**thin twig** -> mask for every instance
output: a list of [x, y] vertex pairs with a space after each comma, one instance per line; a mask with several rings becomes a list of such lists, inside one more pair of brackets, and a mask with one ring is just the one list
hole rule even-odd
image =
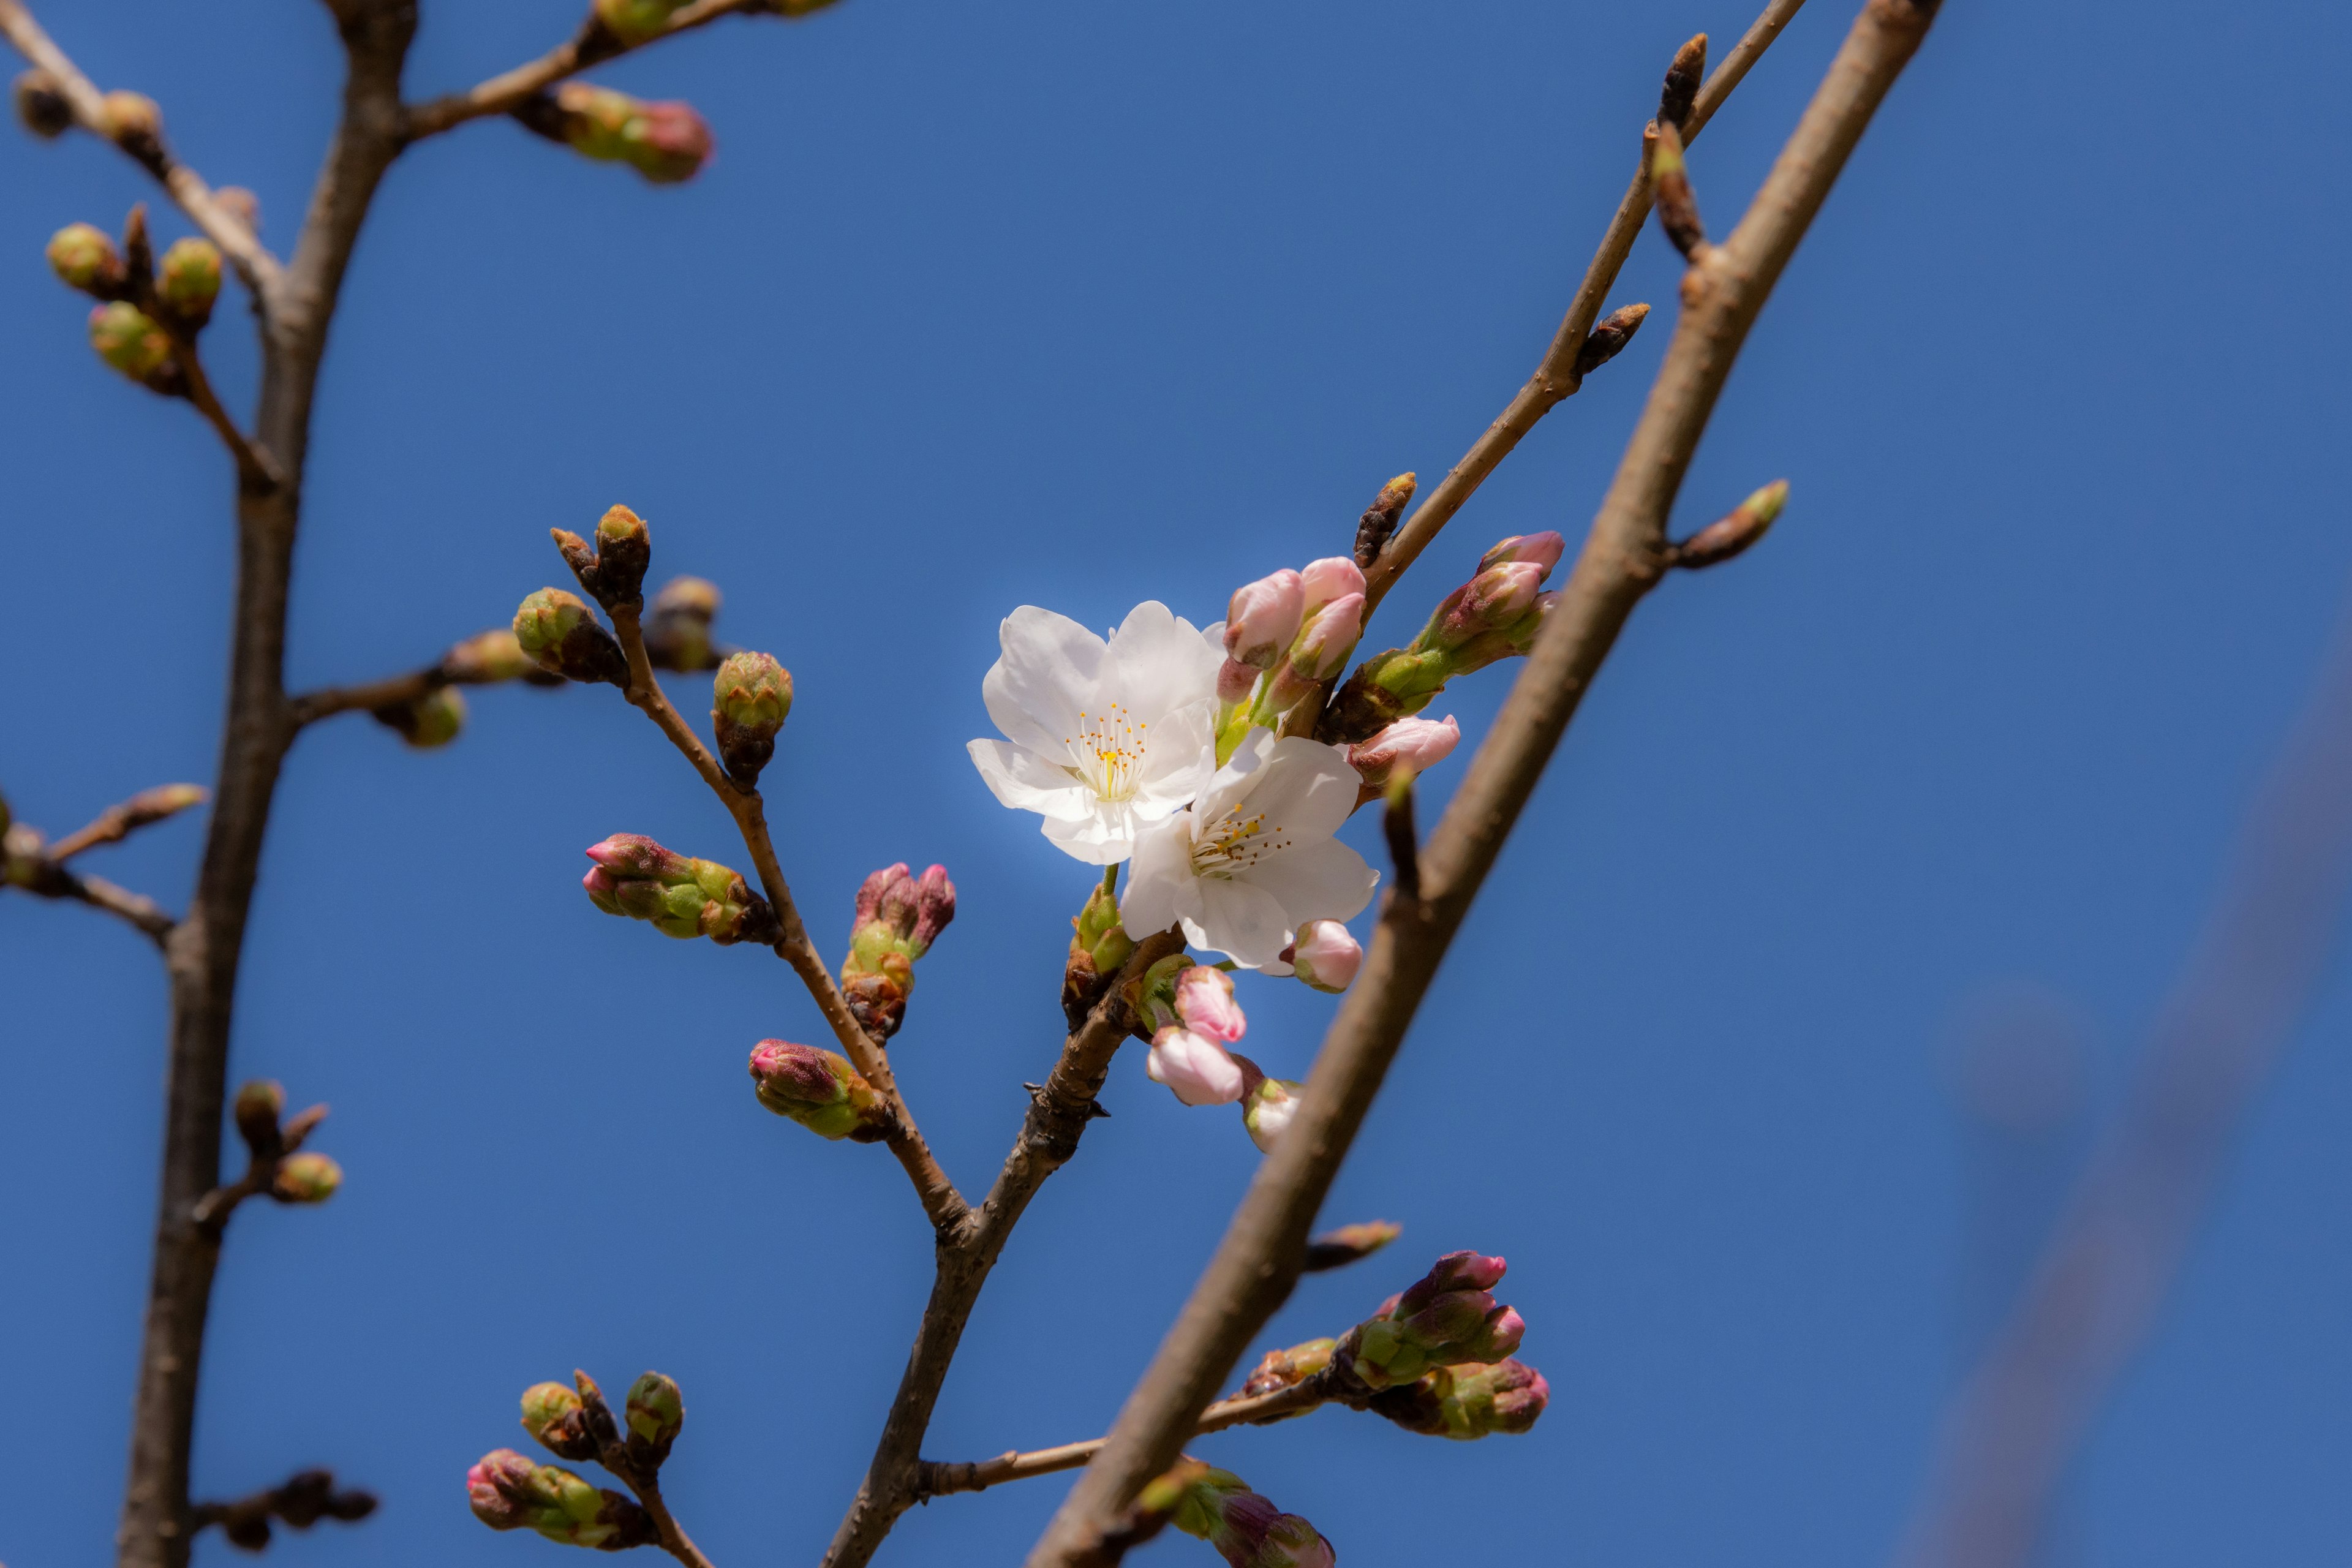
[[51, 861], [62, 863], [88, 849], [121, 841], [132, 832], [169, 818], [190, 807], [202, 803], [206, 792], [193, 784], [169, 784], [151, 788], [109, 808], [81, 828], [44, 847], [41, 853]]
[[[1649, 212], [1651, 198], [1646, 158], [1640, 163], [1552, 342], [1538, 366], [1507, 406], [1440, 483], [1433, 487], [1366, 572], [1366, 618], [1393, 584], [1502, 460], [1549, 410], [1581, 388], [1575, 364]], [[1804, 0], [1772, 0], [1698, 91], [1682, 132], [1685, 142], [1691, 142], [1804, 4]]]
[[726, 16], [761, 10], [765, 0], [698, 0], [673, 14], [663, 29], [640, 44], [626, 47], [592, 18], [577, 36], [538, 58], [488, 79], [466, 91], [446, 95], [410, 108], [406, 116], [406, 134], [410, 142], [443, 132], [473, 120], [510, 111], [538, 93], [591, 66], [696, 28]]
[[653, 1474], [625, 1473], [622, 1479], [629, 1485], [656, 1525], [661, 1547], [688, 1568], [715, 1568], [709, 1558], [700, 1551], [670, 1511]]
[[2053, 1498], [2116, 1381], [2145, 1342], [2175, 1282], [2239, 1128], [2281, 1051], [2307, 1014], [2352, 895], [2352, 615], [2346, 616], [2328, 670], [2245, 823], [2203, 934], [2156, 1024], [2115, 1125], [2085, 1170], [2006, 1324], [1952, 1405], [1937, 1462], [1898, 1561], [1916, 1568], [2011, 1568], [2035, 1561]]
[[295, 697], [291, 701], [295, 722], [302, 727], [344, 712], [394, 708], [410, 705], [446, 686], [457, 683], [437, 664], [417, 671], [357, 686], [321, 689]]
[[801, 977], [853, 1064], [889, 1105], [898, 1125], [886, 1142], [909, 1175], [938, 1235], [944, 1239], [965, 1218], [970, 1207], [929, 1151], [899, 1090], [884, 1050], [855, 1018], [832, 973], [810, 940], [778, 862], [758, 790], [739, 788], [666, 697], [656, 677], [644, 643], [638, 608], [624, 604], [611, 616], [632, 674], [626, 699], [652, 720], [688, 759], [734, 818], [782, 930], [774, 949]]
[[174, 159], [159, 137], [129, 143], [113, 136], [108, 128], [101, 92], [53, 41], [19, 0], [0, 0], [0, 33], [35, 67], [47, 73], [70, 108], [77, 124], [100, 139], [115, 142], [166, 187], [172, 197], [200, 230], [218, 247], [266, 308], [281, 275], [280, 265], [241, 217], [223, 206], [206, 183], [192, 169]]
[[204, 368], [195, 340], [169, 310], [150, 310], [150, 314], [172, 342], [174, 359], [184, 376], [186, 396], [226, 446], [237, 468], [241, 489], [257, 495], [278, 488], [285, 482], [284, 471], [267, 450], [247, 437], [222, 405]]
[[153, 900], [124, 889], [102, 878], [70, 873], [59, 868], [65, 890], [59, 896], [75, 900], [126, 921], [162, 947], [178, 922], [176, 919]]
[[[996, 1485], [1079, 1468], [1088, 1462], [1107, 1439], [1097, 1438], [1039, 1450], [1009, 1452], [991, 1459], [961, 1463], [924, 1462], [921, 1487], [924, 1498], [985, 1489]], [[1302, 1382], [1259, 1394], [1236, 1394], [1207, 1406], [1195, 1425], [1194, 1436], [1204, 1436], [1238, 1425], [1268, 1423], [1307, 1414], [1328, 1401], [1328, 1396], [1316, 1382]]]
[[1175, 1461], [1194, 1422], [1248, 1343], [1294, 1285], [1307, 1232], [1454, 932], [1587, 689], [1633, 609], [1665, 572], [1668, 514], [1684, 474], [1748, 328], [1885, 94], [1927, 34], [1933, 9], [1906, 0], [1869, 0], [1742, 222], [1723, 245], [1706, 249], [1684, 279], [1684, 311], [1646, 405], [1563, 595], [1422, 858], [1422, 898], [1388, 897], [1368, 956], [1319, 1052], [1294, 1121], [1260, 1168], [1215, 1255], [1092, 1463], [1029, 1558], [1030, 1568], [1062, 1568], [1081, 1559], [1150, 1480]]

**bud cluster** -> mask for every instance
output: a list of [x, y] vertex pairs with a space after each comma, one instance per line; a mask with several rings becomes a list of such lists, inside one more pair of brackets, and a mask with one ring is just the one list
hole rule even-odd
[[[671, 101], [649, 102], [610, 89], [573, 81], [525, 100], [511, 112], [532, 132], [566, 144], [591, 160], [627, 163], [652, 184], [679, 183], [695, 177], [710, 155], [714, 143], [709, 126], [688, 103]], [[617, 9], [639, 10], [656, 8], [664, 0], [622, 0]]]
[[1456, 676], [1471, 673], [1502, 658], [1526, 654], [1559, 596], [1541, 588], [1564, 552], [1564, 540], [1555, 531], [1504, 539], [1483, 557], [1474, 576], [1442, 601], [1413, 644], [1375, 656], [1360, 666], [1334, 700], [1325, 738], [1342, 743], [1368, 742], [1395, 721], [1419, 712]]
[[469, 1507], [478, 1519], [495, 1531], [528, 1528], [555, 1542], [610, 1551], [653, 1544], [658, 1538], [652, 1519], [635, 1500], [609, 1489], [597, 1489], [574, 1473], [555, 1466], [537, 1465], [513, 1450], [501, 1448], [489, 1452], [468, 1469], [467, 1481]]
[[[521, 1395], [521, 1423], [535, 1441], [562, 1459], [600, 1462], [635, 1490], [651, 1485], [683, 1426], [682, 1396], [676, 1382], [650, 1370], [631, 1384], [618, 1422], [593, 1379], [577, 1371], [572, 1386], [551, 1382], [533, 1385]], [[535, 1465], [512, 1450], [499, 1449], [486, 1456], [467, 1472], [468, 1500], [477, 1517], [495, 1530], [530, 1528], [559, 1542], [610, 1551], [654, 1543], [658, 1535], [651, 1519], [634, 1500], [593, 1486], [559, 1467]]]
[[284, 1117], [286, 1100], [282, 1086], [272, 1080], [251, 1080], [241, 1086], [233, 1101], [232, 1115], [251, 1158], [248, 1180], [279, 1204], [313, 1205], [327, 1202], [339, 1189], [343, 1176], [339, 1163], [323, 1153], [300, 1151], [305, 1139], [327, 1115], [327, 1106], [318, 1104], [290, 1118]]
[[1505, 1259], [1463, 1251], [1443, 1257], [1423, 1278], [1345, 1335], [1333, 1353], [1332, 1382], [1339, 1392], [1362, 1396], [1418, 1381], [1433, 1368], [1465, 1363], [1492, 1363], [1509, 1356], [1517, 1347], [1526, 1327], [1517, 1310], [1496, 1303], [1489, 1292], [1507, 1272]]
[[1530, 1429], [1548, 1405], [1549, 1384], [1538, 1371], [1515, 1359], [1507, 1358], [1489, 1364], [1467, 1363], [1435, 1367], [1412, 1384], [1391, 1387], [1371, 1395], [1366, 1408], [1412, 1432], [1458, 1440], [1473, 1440], [1493, 1434], [1521, 1435]]
[[563, 590], [547, 586], [530, 595], [520, 604], [511, 626], [520, 650], [550, 674], [585, 683], [607, 683], [626, 689], [630, 681], [626, 658], [619, 644], [583, 601]]
[[[134, 206], [126, 221], [121, 245], [92, 224], [74, 222], [55, 233], [47, 248], [47, 259], [59, 279], [101, 302], [91, 311], [88, 329], [94, 352], [111, 367], [161, 395], [184, 395], [189, 386], [188, 372], [178, 359], [178, 340], [192, 340], [209, 321], [222, 282], [222, 258], [210, 240], [189, 237], [174, 242], [157, 263], [147, 235], [143, 207]], [[134, 94], [113, 94], [108, 103], [119, 98], [147, 102]], [[25, 100], [19, 80], [20, 113]]]
[[943, 866], [934, 865], [916, 879], [904, 862], [871, 873], [858, 891], [849, 952], [841, 969], [842, 989], [853, 1014], [869, 1034], [887, 1039], [898, 1030], [914, 981], [913, 966], [954, 917], [957, 895]]
[[307, 1530], [324, 1518], [352, 1523], [373, 1515], [378, 1500], [365, 1489], [338, 1489], [333, 1471], [318, 1468], [299, 1472], [277, 1488], [228, 1503], [198, 1504], [194, 1511], [197, 1527], [217, 1522], [228, 1542], [247, 1552], [262, 1552], [272, 1542], [273, 1518], [299, 1530]]
[[1132, 953], [1135, 944], [1125, 932], [1119, 918], [1117, 899], [1107, 882], [1097, 887], [1073, 922], [1074, 932], [1066, 963], [1062, 996], [1066, 1020], [1073, 1032], [1083, 1026], [1087, 1016]]
[[551, 529], [551, 534], [583, 588], [608, 612], [640, 603], [643, 580], [650, 565], [650, 537], [646, 522], [625, 505], [614, 505], [604, 515], [597, 527], [594, 551], [578, 535], [563, 529]]
[[1253, 728], [1271, 728], [1319, 684], [1338, 675], [1360, 637], [1365, 603], [1363, 573], [1352, 559], [1335, 557], [1312, 562], [1302, 571], [1282, 570], [1237, 589], [1230, 600], [1224, 635], [1227, 658], [1218, 676], [1219, 715], [1216, 758], [1222, 765]]
[[721, 946], [746, 941], [767, 946], [780, 938], [782, 929], [772, 908], [735, 871], [719, 863], [681, 856], [642, 835], [615, 834], [585, 851], [595, 865], [582, 882], [593, 902], [604, 912], [648, 921], [664, 933], [677, 938], [708, 937]]
[[843, 1056], [832, 1051], [775, 1039], [761, 1040], [750, 1056], [750, 1068], [761, 1106], [796, 1121], [826, 1139], [869, 1142], [886, 1140], [897, 1131], [898, 1121], [885, 1100]]
[[714, 680], [712, 721], [719, 755], [731, 779], [746, 789], [755, 786], [760, 774], [772, 756], [775, 739], [791, 710], [793, 688], [790, 673], [770, 654], [740, 651], [728, 658], [719, 667]]
[[1337, 1554], [1311, 1523], [1301, 1516], [1286, 1513], [1231, 1472], [1191, 1465], [1180, 1483], [1181, 1490], [1169, 1520], [1177, 1530], [1208, 1542], [1233, 1568], [1333, 1568]]
[[1181, 953], [1155, 963], [1140, 980], [1136, 1015], [1151, 1032], [1146, 1071], [1152, 1080], [1168, 1086], [1181, 1103], [1191, 1106], [1231, 1104], [1243, 1099], [1254, 1069], [1227, 1051], [1226, 1046], [1244, 1037], [1247, 1021], [1234, 997], [1231, 975], [1215, 968], [1194, 964]]

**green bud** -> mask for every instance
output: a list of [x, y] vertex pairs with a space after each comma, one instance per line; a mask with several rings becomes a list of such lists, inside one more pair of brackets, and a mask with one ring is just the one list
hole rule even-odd
[[532, 100], [516, 111], [528, 126], [593, 160], [628, 163], [653, 184], [679, 183], [697, 174], [714, 146], [709, 126], [688, 103], [644, 101], [612, 89], [572, 80], [551, 94]]
[[93, 348], [104, 362], [136, 382], [149, 383], [173, 363], [171, 340], [156, 322], [128, 302], [120, 300], [99, 306], [91, 313], [89, 331]]
[[414, 749], [433, 749], [446, 744], [460, 733], [467, 715], [467, 706], [461, 694], [452, 688], [438, 688], [412, 702], [372, 710], [372, 717], [400, 733], [404, 742]]
[[547, 671], [581, 682], [604, 682], [626, 688], [629, 680], [626, 658], [616, 640], [597, 621], [584, 602], [566, 592], [550, 586], [529, 595], [518, 609], [512, 628], [521, 649]]
[[632, 1459], [647, 1468], [656, 1468], [665, 1459], [682, 1427], [683, 1413], [682, 1394], [676, 1382], [663, 1374], [648, 1370], [633, 1384], [625, 1397], [624, 1417]]
[[283, 1203], [312, 1205], [327, 1202], [339, 1188], [343, 1176], [338, 1163], [321, 1153], [301, 1152], [281, 1162], [272, 1184], [272, 1195]]
[[164, 253], [159, 265], [158, 293], [183, 320], [199, 327], [208, 321], [222, 282], [222, 262], [219, 251], [208, 239], [185, 237], [174, 242]]
[[642, 835], [614, 835], [585, 851], [595, 864], [582, 884], [594, 904], [604, 912], [648, 921], [667, 935], [686, 939], [705, 935], [722, 946], [748, 940], [764, 945], [775, 941], [780, 930], [772, 907], [751, 890], [741, 875], [719, 863], [678, 855]]
[[521, 1423], [533, 1438], [559, 1457], [578, 1460], [592, 1459], [597, 1457], [597, 1445], [585, 1425], [583, 1402], [570, 1385], [548, 1381], [527, 1389], [521, 1397]]
[[792, 1119], [831, 1142], [846, 1137], [860, 1143], [885, 1140], [897, 1130], [896, 1117], [868, 1082], [838, 1053], [777, 1039], [761, 1040], [751, 1054], [750, 1066], [761, 1103], [774, 1113]]
[[1790, 489], [1787, 480], [1779, 480], [1752, 493], [1732, 511], [1671, 549], [1674, 564], [1688, 569], [1703, 568], [1733, 558], [1760, 540], [1785, 508]]
[[47, 258], [57, 276], [68, 286], [106, 298], [121, 291], [127, 279], [126, 267], [111, 238], [93, 225], [76, 222], [56, 232], [47, 248]]
[[1244, 1394], [1259, 1394], [1295, 1385], [1323, 1371], [1328, 1365], [1338, 1340], [1321, 1337], [1293, 1347], [1267, 1352], [1243, 1387]]
[[640, 602], [643, 579], [650, 563], [649, 531], [642, 519], [626, 506], [614, 505], [603, 516], [596, 531], [597, 549], [592, 552], [586, 541], [564, 529], [551, 529], [552, 538], [583, 588], [608, 611]]
[[252, 1080], [241, 1086], [235, 1099], [233, 1115], [241, 1137], [257, 1154], [275, 1154], [280, 1142], [280, 1123], [286, 1102], [282, 1086], [273, 1080]]
[[1135, 948], [1120, 923], [1116, 896], [1108, 885], [1097, 885], [1078, 915], [1073, 918], [1074, 934], [1066, 956], [1062, 997], [1066, 1020], [1073, 1032], [1083, 1026], [1087, 1016]]
[[720, 756], [730, 776], [746, 788], [754, 786], [762, 769], [772, 757], [775, 738], [788, 716], [793, 697], [791, 674], [769, 654], [740, 651], [723, 661], [714, 679], [712, 721]]
[[441, 661], [441, 670], [449, 679], [471, 684], [495, 683], [521, 678], [538, 668], [531, 657], [524, 652], [512, 629], [488, 630], [452, 646]]
[[1364, 1407], [1412, 1431], [1457, 1440], [1475, 1440], [1495, 1433], [1516, 1435], [1530, 1430], [1548, 1405], [1549, 1384], [1540, 1373], [1517, 1360], [1507, 1358], [1491, 1364], [1465, 1363], [1435, 1367], [1412, 1383], [1380, 1391], [1370, 1397]]
[[687, 4], [688, 0], [595, 0], [594, 12], [597, 18], [624, 46], [635, 47], [663, 33], [672, 15]]

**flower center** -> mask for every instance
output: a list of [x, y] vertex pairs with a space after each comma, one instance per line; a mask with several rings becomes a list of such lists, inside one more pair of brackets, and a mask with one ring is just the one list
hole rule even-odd
[[1066, 769], [1105, 802], [1123, 802], [1133, 795], [1141, 774], [1148, 726], [1114, 700], [1107, 713], [1079, 712], [1082, 727], [1077, 736], [1064, 738], [1076, 764]]
[[1245, 816], [1238, 805], [1227, 806], [1222, 814], [1202, 825], [1195, 835], [1191, 854], [1195, 876], [1227, 879], [1292, 846], [1280, 825], [1268, 826], [1264, 813]]

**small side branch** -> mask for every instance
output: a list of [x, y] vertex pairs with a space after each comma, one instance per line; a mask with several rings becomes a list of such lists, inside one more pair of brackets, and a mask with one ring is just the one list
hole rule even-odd
[[[125, 921], [162, 948], [178, 923], [176, 919], [153, 900], [99, 877], [76, 874], [62, 864], [66, 855], [110, 840], [101, 836], [105, 816], [63, 841], [64, 854], [47, 845], [38, 832], [26, 824], [10, 824], [0, 835], [0, 887], [13, 887], [37, 897], [81, 902]], [[124, 812], [133, 802], [112, 809]]]
[[611, 618], [630, 668], [626, 699], [649, 717], [686, 757], [734, 818], [782, 929], [774, 948], [801, 978], [855, 1067], [890, 1105], [898, 1128], [886, 1142], [909, 1176], [938, 1236], [946, 1239], [968, 1217], [970, 1207], [928, 1147], [897, 1084], [885, 1051], [855, 1017], [825, 963], [809, 938], [780, 866], [758, 790], [739, 787], [668, 700], [654, 674], [642, 633], [639, 605], [630, 602], [614, 606]]
[[765, 0], [698, 0], [673, 14], [661, 31], [635, 45], [622, 43], [593, 16], [575, 37], [536, 59], [489, 79], [467, 90], [441, 97], [407, 110], [405, 137], [411, 142], [443, 132], [474, 120], [513, 111], [547, 89], [598, 63], [697, 28], [723, 16], [770, 9]]
[[144, 790], [127, 800], [108, 808], [90, 823], [47, 846], [45, 852], [49, 859], [62, 863], [87, 849], [121, 841], [134, 831], [169, 818], [205, 801], [208, 793], [201, 786], [190, 784], [173, 784]]
[[[959, 1463], [923, 1462], [919, 1486], [922, 1498], [980, 1490], [1012, 1481], [1073, 1469], [1087, 1464], [1105, 1441], [1097, 1438], [1028, 1452], [1010, 1452], [987, 1460]], [[1244, 1424], [1265, 1424], [1308, 1414], [1328, 1401], [1329, 1395], [1312, 1380], [1256, 1394], [1234, 1394], [1204, 1409], [1193, 1433], [1200, 1436]]]
[[250, 1552], [265, 1550], [272, 1541], [273, 1519], [298, 1530], [306, 1530], [323, 1518], [352, 1523], [369, 1517], [378, 1505], [374, 1495], [359, 1489], [337, 1489], [332, 1471], [320, 1468], [300, 1471], [280, 1486], [229, 1502], [196, 1502], [191, 1510], [191, 1524], [196, 1531], [217, 1525], [230, 1543]]
[[280, 265], [242, 217], [223, 205], [200, 175], [174, 159], [158, 132], [118, 131], [107, 110], [104, 95], [44, 31], [20, 0], [0, 0], [0, 32], [34, 68], [48, 76], [52, 89], [69, 107], [75, 125], [101, 139], [114, 143], [163, 184], [174, 201], [204, 234], [218, 247], [267, 310], [281, 274]]

